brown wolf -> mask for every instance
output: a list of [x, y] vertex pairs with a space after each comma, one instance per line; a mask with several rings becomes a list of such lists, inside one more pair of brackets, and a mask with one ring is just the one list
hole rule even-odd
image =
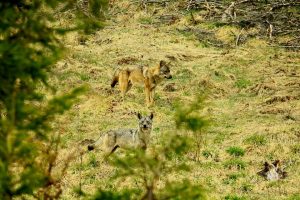
[[136, 129], [121, 129], [111, 130], [103, 134], [93, 143], [87, 146], [89, 151], [96, 149], [94, 148], [98, 148], [101, 149], [105, 152], [106, 156], [108, 156], [112, 154], [117, 148], [140, 148], [145, 150], [150, 140], [150, 136], [152, 128], [153, 118], [153, 113], [150, 114], [150, 116], [145, 116], [143, 117], [139, 112], [137, 115], [139, 121], [138, 122], [138, 128]]
[[128, 92], [132, 86], [132, 85], [139, 84], [143, 84], [145, 88], [146, 97], [146, 101], [147, 105], [150, 105], [154, 103], [154, 95], [156, 86], [163, 80], [166, 79], [171, 79], [172, 77], [171, 73], [170, 72], [169, 64], [166, 63], [166, 61], [161, 60], [159, 64], [159, 65], [151, 67], [141, 67], [133, 69], [117, 69], [114, 74], [111, 84], [112, 89], [118, 82], [119, 84], [119, 88], [120, 88], [123, 99], [124, 99], [126, 92]]

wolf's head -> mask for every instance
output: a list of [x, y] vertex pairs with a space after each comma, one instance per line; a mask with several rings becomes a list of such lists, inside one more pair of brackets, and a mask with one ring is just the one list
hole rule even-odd
[[152, 128], [153, 120], [153, 113], [152, 113], [148, 116], [143, 116], [139, 113], [138, 112], [137, 116], [139, 120], [139, 130], [142, 132], [151, 132]]
[[165, 62], [167, 61], [161, 60], [159, 64], [159, 76], [162, 78], [169, 79], [173, 78], [172, 77], [170, 70], [170, 66], [169, 68], [170, 63]]
[[266, 179], [271, 181], [281, 179], [286, 178], [287, 174], [287, 172], [283, 171], [282, 167], [281, 166], [281, 162], [278, 160], [277, 160], [272, 163], [265, 162], [264, 165], [264, 169], [262, 171], [258, 172], [258, 174], [266, 178]]

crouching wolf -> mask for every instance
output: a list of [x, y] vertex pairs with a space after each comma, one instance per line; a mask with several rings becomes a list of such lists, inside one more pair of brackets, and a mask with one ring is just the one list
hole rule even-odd
[[146, 150], [148, 144], [150, 139], [150, 135], [152, 128], [153, 117], [153, 113], [152, 113], [148, 116], [143, 117], [139, 112], [137, 115], [139, 121], [138, 124], [139, 124], [137, 129], [123, 129], [111, 130], [100, 136], [98, 140], [97, 140], [92, 144], [87, 146], [89, 151], [96, 149], [94, 148], [99, 148], [105, 152], [106, 156], [107, 157], [116, 151], [117, 148], [140, 148]]
[[267, 162], [264, 163], [264, 169], [258, 172], [257, 174], [264, 177], [266, 179], [270, 181], [272, 181], [286, 178], [287, 176], [287, 172], [285, 172], [282, 166], [282, 164], [280, 160], [277, 160], [272, 163], [271, 164]]
[[111, 84], [112, 89], [117, 83], [119, 83], [119, 87], [123, 98], [124, 100], [125, 95], [130, 89], [133, 85], [139, 84], [143, 84], [145, 88], [146, 97], [146, 101], [147, 105], [152, 105], [154, 102], [154, 95], [156, 86], [163, 80], [166, 79], [171, 79], [172, 77], [171, 73], [170, 72], [169, 63], [168, 65], [164, 60], [160, 61], [159, 65], [151, 67], [141, 67], [133, 69], [117, 69], [114, 74]]

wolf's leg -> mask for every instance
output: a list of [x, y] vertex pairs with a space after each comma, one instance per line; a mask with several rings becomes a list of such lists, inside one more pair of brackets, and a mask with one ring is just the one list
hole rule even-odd
[[149, 88], [145, 87], [146, 101], [147, 106], [150, 106], [151, 102], [150, 100], [151, 96], [151, 90], [150, 92]]
[[154, 103], [155, 90], [154, 87], [151, 91], [150, 96], [150, 104], [153, 105]]
[[122, 85], [120, 82], [120, 89], [123, 102], [125, 100], [125, 96], [128, 90], [129, 90], [128, 83], [129, 82], [122, 82]]
[[119, 86], [123, 100], [125, 99], [125, 95], [126, 93], [129, 89], [129, 71], [125, 70], [124, 70], [120, 72], [119, 75]]
[[111, 150], [111, 148], [106, 148], [104, 154], [104, 161], [107, 161], [111, 154], [112, 155], [119, 147], [119, 145], [114, 146]]
[[144, 81], [144, 88], [145, 86], [144, 90], [145, 88], [146, 102], [147, 106], [150, 106], [151, 91], [150, 91], [151, 89], [150, 82], [149, 78], [146, 78]]
[[108, 157], [116, 151], [119, 147], [119, 145], [118, 145], [114, 146], [114, 147], [111, 151], [107, 156]]
[[123, 100], [125, 100], [125, 95], [128, 90], [128, 83], [124, 82], [121, 84], [120, 82], [120, 88], [122, 99]]
[[131, 89], [133, 85], [131, 81], [130, 82], [129, 80], [128, 85], [126, 92], [127, 92]]

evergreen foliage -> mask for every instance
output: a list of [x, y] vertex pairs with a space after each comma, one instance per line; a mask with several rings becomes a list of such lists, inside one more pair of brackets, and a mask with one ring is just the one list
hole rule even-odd
[[52, 173], [56, 161], [59, 137], [51, 128], [51, 124], [55, 117], [70, 108], [84, 88], [77, 88], [65, 95], [57, 96], [54, 87], [49, 85], [48, 80], [52, 66], [62, 57], [64, 49], [59, 37], [71, 30], [91, 30], [91, 28], [99, 28], [99, 23], [95, 20], [103, 15], [104, 1], [91, 0], [89, 9], [91, 14], [89, 18], [82, 18], [79, 10], [75, 11], [79, 24], [89, 24], [89, 26], [78, 26], [68, 29], [55, 26], [54, 11], [62, 7], [66, 9], [73, 8], [78, 1], [72, 0], [65, 1], [59, 0], [43, 1], [39, 0], [23, 1], [8, 0], [0, 2], [0, 121], [0, 199], [9, 199], [26, 194], [32, 197], [48, 199], [58, 198], [62, 192], [59, 183]]

